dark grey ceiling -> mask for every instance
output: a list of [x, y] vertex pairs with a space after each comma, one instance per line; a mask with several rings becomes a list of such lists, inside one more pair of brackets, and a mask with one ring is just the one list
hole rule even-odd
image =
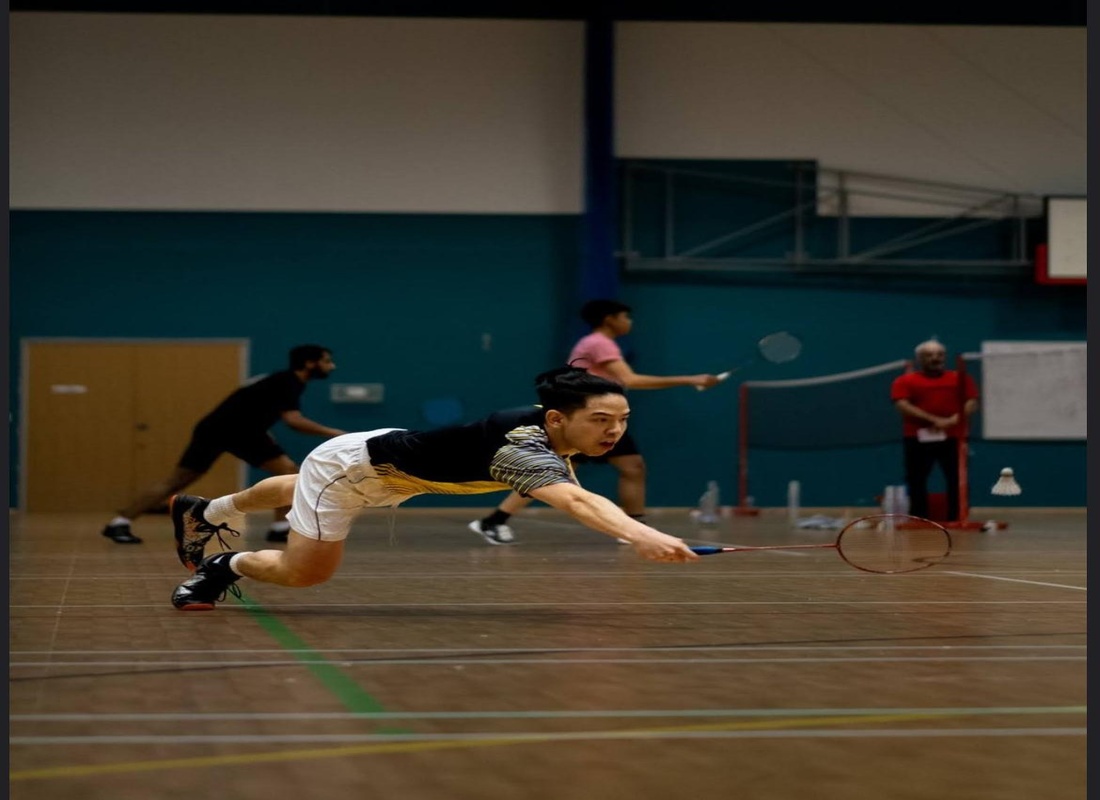
[[448, 17], [579, 20], [591, 17], [632, 20], [925, 24], [1086, 26], [1086, 0], [1021, 0], [1017, 3], [958, 0], [911, 0], [907, 3], [875, 3], [868, 0], [779, 0], [748, 2], [693, 0], [672, 0], [583, 2], [536, 0], [375, 0], [10, 0], [9, 11], [48, 11], [344, 16]]

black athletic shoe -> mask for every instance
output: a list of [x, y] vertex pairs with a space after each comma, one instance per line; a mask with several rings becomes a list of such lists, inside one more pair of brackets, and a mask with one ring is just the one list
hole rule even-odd
[[283, 530], [269, 529], [266, 534], [265, 539], [267, 542], [278, 543], [287, 543], [289, 530]]
[[233, 554], [220, 553], [202, 560], [192, 576], [176, 587], [172, 594], [172, 604], [179, 610], [212, 610], [218, 602], [224, 599], [228, 591], [239, 597], [241, 592], [233, 585], [240, 577], [231, 571], [228, 563]]
[[487, 526], [483, 520], [476, 520], [468, 524], [468, 529], [482, 536], [487, 543], [494, 545], [502, 545], [514, 543], [514, 534], [511, 528], [504, 524], [500, 524], [492, 526]]
[[131, 531], [130, 524], [122, 524], [108, 525], [102, 530], [102, 535], [113, 540], [114, 542], [122, 544], [130, 544], [143, 543], [142, 539], [134, 535]]
[[181, 563], [193, 573], [203, 561], [205, 545], [216, 533], [223, 550], [231, 550], [220, 534], [223, 531], [239, 537], [239, 532], [230, 528], [226, 524], [214, 525], [206, 521], [202, 515], [210, 501], [200, 497], [181, 494], [172, 497], [169, 502], [170, 515], [173, 523], [177, 555]]

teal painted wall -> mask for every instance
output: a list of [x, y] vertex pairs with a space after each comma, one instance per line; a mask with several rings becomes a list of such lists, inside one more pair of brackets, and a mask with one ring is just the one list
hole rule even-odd
[[[422, 402], [443, 396], [460, 398], [469, 419], [502, 407], [535, 401], [530, 381], [538, 371], [557, 365], [567, 344], [563, 309], [574, 307], [571, 291], [578, 238], [576, 217], [56, 212], [17, 212], [11, 214], [12, 376], [19, 376], [19, 340], [24, 337], [197, 337], [250, 339], [253, 374], [284, 368], [287, 349], [301, 342], [317, 342], [333, 348], [338, 368], [332, 382], [381, 382], [386, 386], [383, 405], [332, 404], [325, 383], [310, 383], [303, 398], [304, 414], [345, 430], [429, 426], [421, 412]], [[298, 461], [321, 440], [279, 426], [273, 432]], [[11, 464], [17, 465], [18, 417], [13, 418]], [[12, 382], [11, 408], [18, 413], [17, 379]], [[491, 350], [483, 350], [482, 334], [491, 334]], [[455, 498], [422, 498], [423, 505]]]
[[[302, 404], [306, 415], [348, 430], [388, 426], [425, 427], [420, 404], [435, 397], [458, 396], [469, 420], [494, 409], [531, 401], [530, 380], [537, 371], [561, 362], [576, 331], [574, 299], [578, 233], [577, 217], [73, 212], [12, 212], [11, 217], [12, 376], [19, 376], [19, 341], [24, 337], [229, 337], [251, 339], [253, 374], [282, 368], [288, 347], [311, 340], [333, 347], [338, 368], [333, 381], [385, 383], [387, 400], [380, 406], [333, 405], [324, 384], [310, 384]], [[983, 339], [1085, 339], [1085, 292], [1074, 288], [980, 282], [939, 284], [866, 279], [845, 281], [694, 278], [627, 274], [623, 280], [623, 299], [635, 307], [636, 329], [623, 346], [638, 371], [658, 374], [717, 371], [746, 357], [759, 337], [777, 329], [796, 330], [806, 343], [801, 358], [785, 366], [750, 366], [744, 377], [762, 379], [823, 375], [907, 357], [916, 343], [935, 333], [954, 352], [978, 349]], [[652, 506], [693, 505], [709, 479], [718, 479], [726, 503], [733, 502], [736, 470], [737, 388], [733, 382], [703, 394], [687, 389], [632, 393], [633, 428], [648, 458]], [[760, 505], [783, 505], [788, 479], [802, 481], [804, 505], [856, 505], [902, 477], [898, 447], [891, 445], [830, 453], [786, 451], [753, 457], [752, 491]], [[995, 505], [984, 488], [1003, 466], [1014, 466], [1026, 493], [1014, 504], [1085, 506], [1085, 443], [977, 443], [972, 471], [976, 505]], [[590, 466], [579, 473], [584, 484], [598, 491], [614, 493], [613, 470]], [[274, 431], [294, 458], [301, 459], [318, 440], [278, 429]], [[498, 495], [469, 498], [417, 498], [416, 505], [490, 505]], [[18, 416], [12, 420], [12, 465], [17, 448]], [[12, 381], [11, 408], [18, 413], [17, 381]], [[492, 335], [492, 349], [482, 350], [482, 333]]]
[[[799, 359], [782, 365], [755, 363], [741, 373], [744, 380], [767, 380], [827, 375], [911, 357], [914, 345], [935, 334], [953, 354], [979, 350], [982, 340], [1081, 340], [1085, 338], [1085, 294], [1072, 287], [955, 282], [942, 288], [914, 283], [890, 285], [881, 279], [845, 282], [726, 283], [647, 277], [628, 280], [623, 298], [635, 308], [635, 329], [625, 347], [633, 352], [635, 370], [652, 373], [717, 371], [752, 355], [755, 341], [776, 330], [795, 331], [805, 343]], [[709, 479], [718, 479], [724, 502], [733, 505], [736, 491], [737, 387], [731, 383], [705, 393], [685, 390], [634, 393], [635, 432], [646, 454], [653, 499], [669, 495], [668, 503], [682, 505], [698, 498]], [[801, 481], [803, 505], [864, 505], [887, 484], [903, 484], [899, 421], [897, 444], [837, 451], [752, 451], [750, 491], [760, 506], [785, 505], [788, 480]], [[1085, 443], [1013, 443], [975, 441], [971, 466], [973, 505], [1085, 506]], [[1004, 502], [987, 492], [1004, 466], [1013, 466], [1027, 495]], [[822, 426], [860, 425], [860, 419], [822, 419]]]
[[[900, 278], [908, 267], [896, 264], [893, 275], [830, 277], [804, 273], [722, 277], [674, 272], [674, 261], [664, 273], [633, 272], [623, 277], [624, 300], [635, 307], [636, 327], [625, 349], [633, 351], [635, 370], [656, 374], [720, 371], [751, 356], [755, 342], [767, 333], [789, 329], [805, 341], [799, 360], [782, 366], [756, 364], [739, 375], [744, 380], [766, 380], [829, 375], [911, 357], [915, 344], [935, 335], [955, 354], [980, 350], [982, 340], [1085, 340], [1085, 292], [1079, 287], [1043, 287], [1024, 279], [964, 278]], [[816, 193], [815, 162], [641, 159], [621, 162], [629, 250], [646, 259], [680, 254], [763, 220], [776, 218]], [[688, 391], [635, 392], [633, 404], [638, 411], [634, 428], [646, 453], [653, 501], [677, 487], [668, 504], [693, 504], [711, 478], [718, 480], [725, 504], [737, 502], [738, 387], [732, 382], [704, 394]], [[800, 480], [803, 505], [870, 505], [886, 484], [903, 484], [899, 422], [896, 441], [847, 450], [792, 449], [750, 451], [750, 493], [761, 506], [785, 505], [788, 481]], [[1023, 444], [979, 441], [972, 444], [971, 499], [975, 505], [1085, 505], [1085, 442]], [[999, 220], [898, 251], [884, 258], [917, 261], [1011, 259], [1015, 221]], [[793, 221], [787, 218], [707, 250], [707, 258], [787, 259], [797, 248]], [[857, 252], [935, 225], [937, 219], [859, 217], [850, 220], [851, 252]], [[808, 260], [837, 257], [837, 218], [802, 214], [802, 252]], [[987, 492], [1004, 466], [1014, 467], [1027, 496], [1004, 501]], [[820, 420], [834, 440], [836, 427], [861, 425], [857, 418]], [[1042, 219], [1027, 222], [1030, 243], [1043, 233]], [[884, 443], [893, 429], [879, 418], [874, 436]], [[772, 414], [813, 414], [813, 409], [787, 408]], [[882, 409], [892, 415], [886, 390]], [[803, 175], [800, 189], [794, 180], [797, 170]], [[956, 220], [942, 230], [961, 229]]]

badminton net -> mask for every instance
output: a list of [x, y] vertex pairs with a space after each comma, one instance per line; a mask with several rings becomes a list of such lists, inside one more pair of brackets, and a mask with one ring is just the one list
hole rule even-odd
[[[799, 477], [776, 475], [774, 468], [800, 451], [803, 464], [818, 460], [822, 467], [813, 471], [831, 482], [832, 491], [855, 501], [867, 493], [867, 481], [849, 469], [847, 475], [851, 480], [846, 486], [835, 468], [836, 459], [852, 450], [890, 450], [896, 460], [900, 451], [901, 420], [890, 399], [891, 383], [911, 366], [909, 361], [898, 360], [847, 372], [801, 379], [743, 382], [740, 387], [739, 464], [738, 489], [740, 509], [750, 509], [754, 504], [750, 482], [750, 464], [758, 463], [768, 485], [785, 487], [786, 480]], [[786, 459], [774, 454], [786, 452]], [[881, 454], [874, 461], [883, 461]]]
[[[809, 489], [829, 499], [819, 505], [873, 505], [882, 487], [902, 481], [901, 418], [889, 398], [892, 381], [913, 367], [910, 361], [898, 360], [844, 373], [800, 379], [744, 382], [740, 385], [738, 484], [738, 509], [751, 514], [758, 496], [766, 501], [760, 505], [781, 505], [788, 480], [802, 480], [804, 503]], [[968, 521], [973, 454], [981, 449], [977, 470], [994, 478], [1023, 441], [1085, 441], [1087, 428], [1085, 379], [1087, 350], [1084, 342], [1020, 343], [984, 342], [982, 352], [959, 355], [952, 366], [976, 381], [981, 399], [978, 413], [970, 420], [959, 448], [960, 522]]]

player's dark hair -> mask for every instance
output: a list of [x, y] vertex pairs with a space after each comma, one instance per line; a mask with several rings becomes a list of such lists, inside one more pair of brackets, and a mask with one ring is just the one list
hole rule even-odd
[[566, 366], [541, 373], [535, 379], [536, 390], [542, 407], [546, 410], [555, 410], [568, 414], [585, 407], [589, 397], [610, 394], [625, 394], [624, 388], [619, 384], [591, 374], [581, 368]]
[[582, 307], [580, 313], [582, 320], [592, 328], [599, 327], [607, 316], [619, 314], [624, 311], [628, 312], [632, 310], [630, 306], [615, 300], [601, 299], [597, 299], [586, 302]]
[[292, 370], [298, 370], [304, 368], [308, 362], [321, 360], [326, 353], [331, 355], [332, 351], [328, 348], [314, 344], [304, 344], [296, 346], [289, 351], [289, 368]]

